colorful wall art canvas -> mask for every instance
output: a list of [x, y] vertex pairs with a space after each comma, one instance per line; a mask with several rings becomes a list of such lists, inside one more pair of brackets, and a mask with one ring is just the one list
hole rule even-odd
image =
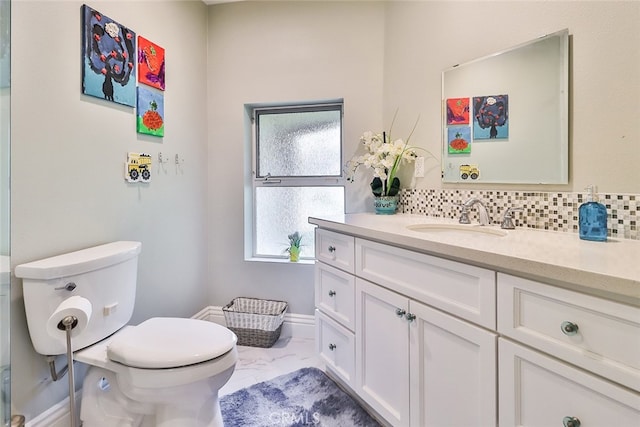
[[152, 158], [150, 154], [144, 153], [129, 152], [125, 164], [125, 180], [130, 183], [141, 182], [149, 182], [151, 178]]
[[448, 138], [447, 136], [448, 146], [448, 154], [463, 154], [471, 152], [471, 130], [469, 126], [452, 126], [447, 128]]
[[138, 36], [138, 82], [157, 88], [161, 90], [165, 90], [165, 49], [155, 44], [141, 36]]
[[469, 124], [470, 108], [469, 102], [469, 98], [451, 98], [446, 100], [447, 116], [447, 125]]
[[485, 139], [505, 139], [509, 137], [508, 106], [508, 95], [493, 95], [491, 96], [483, 96], [473, 97], [473, 115], [474, 119], [473, 132], [473, 136], [474, 140]]
[[136, 67], [135, 54], [135, 32], [86, 5], [82, 5], [83, 24], [82, 81], [82, 89], [84, 94], [133, 107], [135, 106], [136, 93], [135, 89], [136, 85], [135, 71]]
[[164, 96], [163, 92], [142, 86], [138, 86], [137, 114], [137, 133], [147, 134], [160, 137], [164, 137]]

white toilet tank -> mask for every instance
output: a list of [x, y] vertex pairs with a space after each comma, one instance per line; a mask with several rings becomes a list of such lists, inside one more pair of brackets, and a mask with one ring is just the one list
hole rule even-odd
[[23, 279], [23, 292], [28, 328], [34, 348], [39, 353], [45, 355], [66, 354], [66, 332], [62, 330], [53, 330], [50, 326], [55, 319], [54, 312], [59, 311], [62, 303], [72, 297], [78, 297], [65, 303], [63, 307], [79, 301], [84, 313], [91, 313], [82, 329], [72, 330], [72, 347], [73, 351], [89, 346], [109, 336], [127, 324], [133, 313], [136, 289], [138, 256], [141, 250], [141, 242], [118, 241], [16, 266], [15, 276]]

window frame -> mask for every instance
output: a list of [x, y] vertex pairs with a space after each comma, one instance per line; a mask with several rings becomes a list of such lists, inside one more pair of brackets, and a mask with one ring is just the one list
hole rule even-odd
[[[257, 188], [264, 187], [343, 187], [343, 205], [346, 209], [346, 200], [345, 175], [343, 166], [344, 150], [344, 104], [343, 99], [307, 103], [301, 102], [297, 103], [245, 105], [246, 113], [250, 122], [250, 137], [251, 153], [249, 181], [250, 197], [245, 197], [245, 203], [250, 200], [251, 208], [244, 211], [250, 215], [245, 215], [245, 227], [251, 230], [245, 234], [245, 260], [271, 261], [276, 262], [288, 261], [289, 257], [256, 253], [257, 245], [257, 209], [256, 196]], [[340, 111], [340, 146], [339, 175], [312, 175], [291, 176], [283, 175], [273, 176], [269, 174], [265, 175], [259, 175], [259, 119], [262, 114], [280, 114], [296, 112], [313, 112], [316, 111]], [[299, 262], [303, 264], [313, 261], [314, 257], [301, 257]]]

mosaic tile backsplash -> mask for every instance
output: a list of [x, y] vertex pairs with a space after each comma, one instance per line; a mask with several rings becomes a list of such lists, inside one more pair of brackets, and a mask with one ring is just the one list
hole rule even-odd
[[[485, 190], [412, 189], [403, 189], [400, 195], [399, 212], [447, 218], [459, 218], [462, 203], [473, 196], [481, 199], [487, 207], [492, 223], [499, 225], [506, 209], [510, 207], [521, 207], [524, 211], [513, 214], [515, 226], [554, 231], [578, 233], [578, 207], [586, 201], [587, 193], [536, 192]], [[638, 223], [640, 216], [640, 194], [616, 194], [598, 193], [599, 202], [606, 206], [608, 219], [608, 237], [639, 240]], [[473, 207], [468, 214], [473, 223], [478, 221], [477, 210]]]

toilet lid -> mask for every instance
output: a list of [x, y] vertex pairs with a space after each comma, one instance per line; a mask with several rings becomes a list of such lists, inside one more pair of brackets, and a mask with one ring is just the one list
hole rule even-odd
[[212, 322], [194, 319], [174, 318], [151, 318], [134, 327], [130, 327], [118, 333], [108, 345], [107, 352], [109, 359], [131, 367], [156, 369], [186, 366], [210, 360], [225, 354], [235, 346], [237, 338], [235, 334], [227, 328]]

